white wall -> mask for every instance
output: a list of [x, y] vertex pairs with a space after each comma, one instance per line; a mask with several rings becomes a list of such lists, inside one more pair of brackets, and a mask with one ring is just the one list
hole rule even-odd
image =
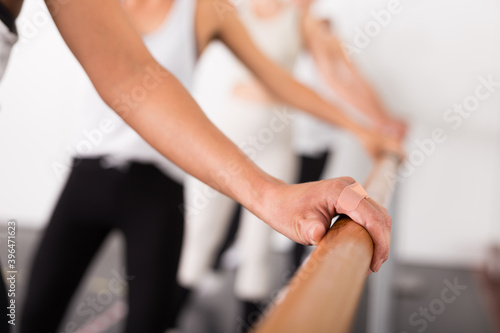
[[[403, 261], [455, 265], [478, 265], [483, 257], [485, 248], [492, 241], [500, 242], [500, 193], [498, 189], [500, 182], [500, 87], [488, 98], [480, 103], [476, 110], [455, 129], [443, 117], [446, 111], [473, 94], [480, 83], [479, 78], [492, 76], [496, 82], [500, 82], [500, 2], [493, 0], [467, 1], [463, 0], [419, 1], [401, 0], [398, 13], [393, 15], [389, 23], [377, 35], [371, 10], [377, 12], [388, 7], [389, 0], [341, 0], [330, 3], [339, 31], [346, 45], [361, 46], [351, 56], [373, 83], [391, 110], [410, 121], [411, 129], [407, 146], [414, 172], [404, 172], [405, 177], [400, 185], [400, 197], [397, 217], [396, 254]], [[435, 128], [442, 128], [448, 139], [438, 145], [428, 156], [418, 152], [417, 140], [422, 141], [430, 137]], [[359, 38], [359, 29], [373, 28], [369, 43]]]
[[68, 163], [68, 155], [66, 146], [70, 139], [73, 118], [80, 104], [82, 88], [86, 81], [83, 71], [64, 44], [41, 0], [27, 1], [17, 22], [21, 38], [13, 50], [12, 57], [5, 76], [0, 85], [0, 221], [10, 218], [16, 218], [20, 225], [39, 227], [46, 221], [61, 187], [63, 179], [53, 172], [52, 167], [53, 162]]
[[[444, 112], [473, 93], [478, 84], [478, 77], [492, 75], [500, 82], [500, 3], [495, 0], [401, 0], [402, 9], [380, 33], [353, 58], [375, 86], [392, 111], [409, 120], [412, 126], [408, 146], [410, 152], [416, 149], [415, 140], [427, 139], [436, 127], [444, 128], [448, 137], [415, 171], [401, 183], [399, 215], [394, 218], [398, 223], [396, 255], [404, 261], [464, 265], [477, 264], [482, 258], [484, 246], [494, 238], [500, 240], [499, 170], [500, 164], [500, 92], [493, 94], [455, 131], [443, 119]], [[51, 169], [54, 162], [67, 162], [66, 146], [71, 134], [71, 123], [79, 106], [81, 89], [87, 83], [82, 71], [63, 44], [43, 8], [40, 0], [27, 2], [19, 22], [25, 41], [18, 44], [6, 76], [0, 87], [0, 202], [0, 220], [16, 217], [21, 225], [42, 226], [46, 221], [63, 182]], [[334, 12], [339, 32], [346, 43], [355, 45], [356, 27], [364, 28], [366, 24], [373, 21], [370, 11], [386, 8], [389, 0], [336, 0], [327, 2]], [[220, 84], [211, 78], [212, 88]]]

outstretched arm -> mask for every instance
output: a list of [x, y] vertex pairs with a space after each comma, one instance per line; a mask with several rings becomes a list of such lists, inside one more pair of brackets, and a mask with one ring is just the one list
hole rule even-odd
[[260, 201], [261, 191], [266, 184], [275, 182], [248, 160], [246, 156], [212, 124], [189, 94], [176, 78], [158, 64], [151, 55], [128, 19], [119, 1], [113, 0], [72, 0], [60, 6], [53, 14], [54, 20], [63, 38], [86, 72], [102, 99], [122, 117], [126, 122], [157, 150], [187, 172], [220, 191], [248, 205]]
[[313, 91], [295, 80], [292, 75], [277, 65], [263, 54], [254, 43], [246, 30], [238, 18], [235, 10], [227, 10], [221, 19], [218, 36], [231, 50], [273, 94], [277, 98], [285, 103], [325, 120], [330, 124], [344, 128], [352, 132], [361, 140], [368, 152], [375, 156], [385, 149], [390, 149], [398, 146], [394, 144], [389, 145], [388, 140], [378, 133], [363, 127], [350, 119], [337, 107], [326, 101]]
[[387, 111], [369, 83], [362, 77], [357, 69], [347, 57], [338, 38], [331, 31], [328, 22], [319, 20], [315, 18], [307, 10], [303, 13], [302, 24], [302, 29], [306, 46], [312, 55], [324, 80], [339, 97], [348, 103], [366, 114], [373, 122], [374, 126], [381, 129], [390, 135], [400, 139], [404, 137], [406, 129], [404, 123], [392, 117]]
[[[51, 11], [62, 36], [87, 73], [99, 94], [123, 119], [158, 151], [195, 177], [238, 201], [271, 226], [288, 237], [304, 244], [317, 243], [325, 233], [333, 216], [343, 211], [337, 211], [337, 201], [342, 190], [352, 183], [353, 179], [337, 179], [301, 185], [287, 185], [269, 176], [252, 163], [235, 145], [213, 126], [180, 83], [154, 60], [129, 22], [118, 1], [112, 0], [73, 0], [61, 6], [57, 12]], [[384, 210], [368, 199], [363, 199], [358, 208], [346, 213], [365, 226], [375, 240], [375, 252], [371, 268], [376, 271], [388, 256], [389, 242], [390, 218]]]

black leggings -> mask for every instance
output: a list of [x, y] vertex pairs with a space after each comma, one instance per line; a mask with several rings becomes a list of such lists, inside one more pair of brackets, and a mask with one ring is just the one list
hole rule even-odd
[[110, 231], [117, 229], [123, 232], [126, 242], [126, 274], [133, 277], [128, 282], [128, 301], [129, 309], [125, 332], [130, 333], [144, 332], [159, 333], [172, 326], [170, 313], [175, 312], [176, 306], [172, 292], [177, 289], [176, 276], [183, 234], [183, 220], [180, 208], [183, 198], [182, 186], [171, 180], [152, 165], [132, 163], [125, 172], [114, 168], [102, 169], [99, 159], [77, 160], [37, 251], [32, 268], [27, 297], [21, 319], [20, 333], [41, 333], [56, 332], [60, 324], [62, 332], [66, 329], [61, 320], [74, 292], [91, 261]]

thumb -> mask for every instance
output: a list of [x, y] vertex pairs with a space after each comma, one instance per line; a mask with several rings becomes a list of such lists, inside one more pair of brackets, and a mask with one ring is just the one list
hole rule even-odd
[[326, 233], [326, 228], [322, 223], [318, 222], [313, 222], [308, 228], [306, 234], [307, 240], [313, 245], [317, 245], [322, 238], [323, 238]]

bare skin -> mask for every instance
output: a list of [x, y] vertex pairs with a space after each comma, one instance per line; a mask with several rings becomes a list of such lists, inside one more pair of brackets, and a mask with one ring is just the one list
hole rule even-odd
[[[288, 6], [277, 0], [249, 0], [253, 13], [262, 19], [270, 19], [281, 14], [283, 10], [290, 6], [297, 6], [301, 13], [300, 27], [305, 49], [311, 53], [321, 76], [329, 86], [340, 98], [364, 113], [371, 119], [373, 127], [398, 140], [402, 140], [406, 132], [406, 125], [401, 121], [391, 116], [366, 80], [362, 77], [357, 69], [347, 57], [339, 39], [331, 30], [330, 23], [325, 20], [319, 20], [310, 13], [310, 6], [313, 1], [308, 0], [296, 1]], [[238, 83], [234, 88], [233, 92], [236, 97], [272, 105], [281, 101], [269, 91], [257, 80]]]
[[[355, 181], [350, 178], [339, 178], [319, 182], [296, 185], [288, 185], [267, 175], [254, 164], [228, 139], [212, 124], [182, 85], [156, 62], [144, 45], [138, 32], [118, 0], [72, 0], [53, 7], [48, 0], [48, 7], [63, 38], [84, 69], [100, 95], [126, 122], [157, 150], [190, 174], [239, 202], [272, 227], [293, 240], [308, 245], [317, 243], [325, 234], [332, 218], [339, 213], [346, 213], [336, 209], [338, 197], [343, 189]], [[292, 105], [349, 130], [358, 135], [372, 153], [376, 154], [385, 148], [386, 139], [367, 130], [352, 122], [337, 109], [320, 98], [313, 92], [291, 79], [289, 75], [263, 56], [253, 43], [233, 11], [227, 9], [222, 16], [212, 0], [199, 0], [196, 15], [196, 37], [200, 54], [213, 39], [220, 39], [238, 56], [264, 85], [278, 97]], [[375, 247], [371, 265], [372, 271], [378, 271], [382, 263], [387, 259], [390, 242], [391, 219], [384, 209], [369, 199], [364, 199], [356, 210], [348, 213], [356, 222], [364, 226], [374, 239]], [[147, 91], [146, 97], [139, 102], [129, 103], [126, 108], [119, 101], [139, 87], [145, 86], [146, 78], [154, 70], [161, 79], [158, 85]], [[217, 1], [228, 9], [232, 6], [229, 2]]]
[[391, 116], [375, 93], [373, 89], [361, 75], [357, 69], [347, 57], [339, 39], [336, 35], [332, 33], [328, 21], [322, 21], [313, 17], [307, 8], [303, 10], [302, 29], [307, 48], [313, 56], [316, 64], [323, 78], [333, 91], [337, 93], [339, 97], [363, 112], [370, 117], [375, 127], [398, 140], [402, 140], [406, 134], [406, 124], [402, 121]]

